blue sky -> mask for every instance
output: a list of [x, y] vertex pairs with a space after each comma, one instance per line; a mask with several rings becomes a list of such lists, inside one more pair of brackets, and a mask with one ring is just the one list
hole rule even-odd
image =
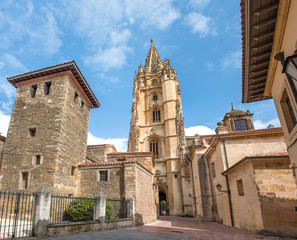
[[176, 71], [180, 84], [185, 126], [187, 135], [212, 133], [216, 125], [231, 108], [231, 102], [238, 109], [249, 110], [254, 113], [255, 128], [265, 128], [271, 123], [276, 126], [280, 126], [272, 99], [246, 105], [241, 103], [241, 29], [239, 0], [179, 0], [94, 0], [10, 1], [1, 1], [0, 11], [0, 133], [6, 134], [15, 94], [15, 88], [8, 83], [6, 77], [15, 75], [68, 61], [75, 60], [101, 104], [100, 109], [91, 109], [89, 131], [89, 144], [114, 143], [120, 151], [125, 151], [129, 130], [134, 74], [140, 63], [144, 64], [150, 45], [150, 39], [152, 38], [162, 60], [169, 58], [171, 65]]

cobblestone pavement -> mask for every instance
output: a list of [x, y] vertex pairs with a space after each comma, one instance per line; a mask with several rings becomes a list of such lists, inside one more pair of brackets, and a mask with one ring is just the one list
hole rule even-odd
[[231, 227], [213, 222], [203, 222], [197, 219], [193, 218], [188, 218], [174, 217], [168, 216], [166, 217], [161, 217], [154, 223], [138, 227], [130, 228], [134, 230], [146, 232], [163, 234], [171, 236], [179, 236], [186, 237], [194, 239], [213, 240], [244, 240], [261, 239], [265, 240], [290, 239], [292, 238], [287, 238], [269, 237], [260, 235], [232, 227]]
[[198, 240], [196, 239], [205, 240], [256, 240], [260, 239], [267, 240], [279, 240], [277, 239], [287, 240], [291, 238], [283, 238], [262, 236], [249, 232], [220, 224], [211, 222], [203, 222], [193, 218], [169, 217], [162, 217], [154, 223], [142, 226], [122, 229], [117, 229], [104, 231], [84, 233], [77, 234], [66, 236], [53, 237], [43, 238], [43, 240], [57, 240], [61, 239], [65, 240], [69, 239], [74, 240], [94, 240], [96, 239], [113, 240], [123, 239], [134, 240]]

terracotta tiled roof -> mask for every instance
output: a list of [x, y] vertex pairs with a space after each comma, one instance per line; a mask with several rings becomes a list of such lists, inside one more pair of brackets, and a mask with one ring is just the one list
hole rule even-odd
[[99, 162], [88, 163], [84, 163], [77, 165], [80, 167], [84, 167], [107, 166], [122, 165], [131, 163], [129, 164], [136, 164], [140, 166], [147, 171], [152, 174], [153, 174], [153, 173], [141, 164], [135, 160], [127, 160], [125, 161], [115, 161]]
[[247, 156], [242, 159], [236, 163], [226, 170], [222, 172], [222, 175], [224, 175], [229, 172], [236, 167], [240, 165], [244, 162], [245, 162], [250, 159], [265, 158], [269, 158], [267, 159], [273, 158], [284, 157], [288, 157], [288, 152], [273, 152], [271, 153], [265, 153], [251, 156]]
[[1, 135], [0, 134], [0, 139], [4, 141], [6, 140], [6, 137]]
[[112, 155], [151, 155], [154, 153], [148, 152], [116, 152], [112, 153], [108, 153], [107, 155], [109, 156]]
[[100, 105], [97, 99], [91, 89], [80, 70], [75, 62], [76, 61], [71, 61], [69, 62], [68, 62], [44, 68], [38, 70], [32, 71], [7, 78], [7, 79], [12, 85], [16, 86], [17, 83], [20, 82], [32, 79], [49, 75], [66, 71], [71, 71], [75, 77], [77, 81], [85, 93], [92, 104], [93, 108], [101, 106]]
[[116, 147], [112, 144], [99, 144], [95, 145], [88, 145], [87, 148], [92, 148], [101, 147], [105, 147], [109, 146], [114, 148]]
[[87, 156], [86, 155], [86, 159], [87, 159], [93, 162], [99, 162], [95, 160]]
[[135, 161], [131, 160], [127, 160], [129, 161], [113, 161], [101, 162], [85, 163], [80, 164], [77, 166], [102, 166], [117, 165], [121, 165], [129, 163], [137, 163], [137, 161], [133, 160]]
[[288, 156], [288, 152], [286, 151], [284, 152], [278, 152], [274, 153], [276, 152], [270, 153], [265, 153], [256, 155], [248, 156], [248, 158], [259, 157], [273, 157], [284, 156]]

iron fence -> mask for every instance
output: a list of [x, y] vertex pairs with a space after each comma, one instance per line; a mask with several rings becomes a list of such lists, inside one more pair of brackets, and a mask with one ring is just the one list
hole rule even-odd
[[127, 205], [128, 201], [123, 199], [124, 200], [121, 200], [107, 199], [107, 204], [108, 206], [108, 201], [111, 206], [111, 211], [110, 218], [109, 218], [107, 213], [106, 215], [106, 219], [122, 219], [127, 218]]
[[94, 198], [81, 197], [77, 197], [62, 195], [51, 195], [51, 204], [50, 213], [49, 224], [56, 224], [73, 222], [90, 221], [94, 219]]
[[8, 191], [2, 190], [4, 191], [0, 191], [0, 239], [15, 238], [25, 237], [29, 237], [33, 235], [33, 231], [32, 231], [34, 223], [34, 210], [36, 195], [37, 194], [25, 191]]

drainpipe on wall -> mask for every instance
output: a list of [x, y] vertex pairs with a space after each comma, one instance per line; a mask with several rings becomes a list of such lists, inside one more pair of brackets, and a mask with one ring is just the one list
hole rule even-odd
[[[226, 181], [227, 189], [229, 204], [230, 211], [231, 225], [234, 226], [233, 215], [232, 204], [231, 197], [231, 193], [229, 185], [228, 177], [229, 176], [225, 175]], [[229, 166], [227, 153], [225, 141], [221, 136], [222, 135], [218, 134], [219, 138], [221, 139], [223, 143], [225, 156], [227, 169], [229, 169]]]
[[189, 161], [192, 163], [190, 164], [192, 175], [192, 179], [193, 191], [194, 197], [193, 195], [194, 203], [195, 217], [197, 216], [197, 208], [196, 203], [197, 205], [196, 200], [195, 188], [194, 181], [194, 176], [192, 162], [193, 161]]

